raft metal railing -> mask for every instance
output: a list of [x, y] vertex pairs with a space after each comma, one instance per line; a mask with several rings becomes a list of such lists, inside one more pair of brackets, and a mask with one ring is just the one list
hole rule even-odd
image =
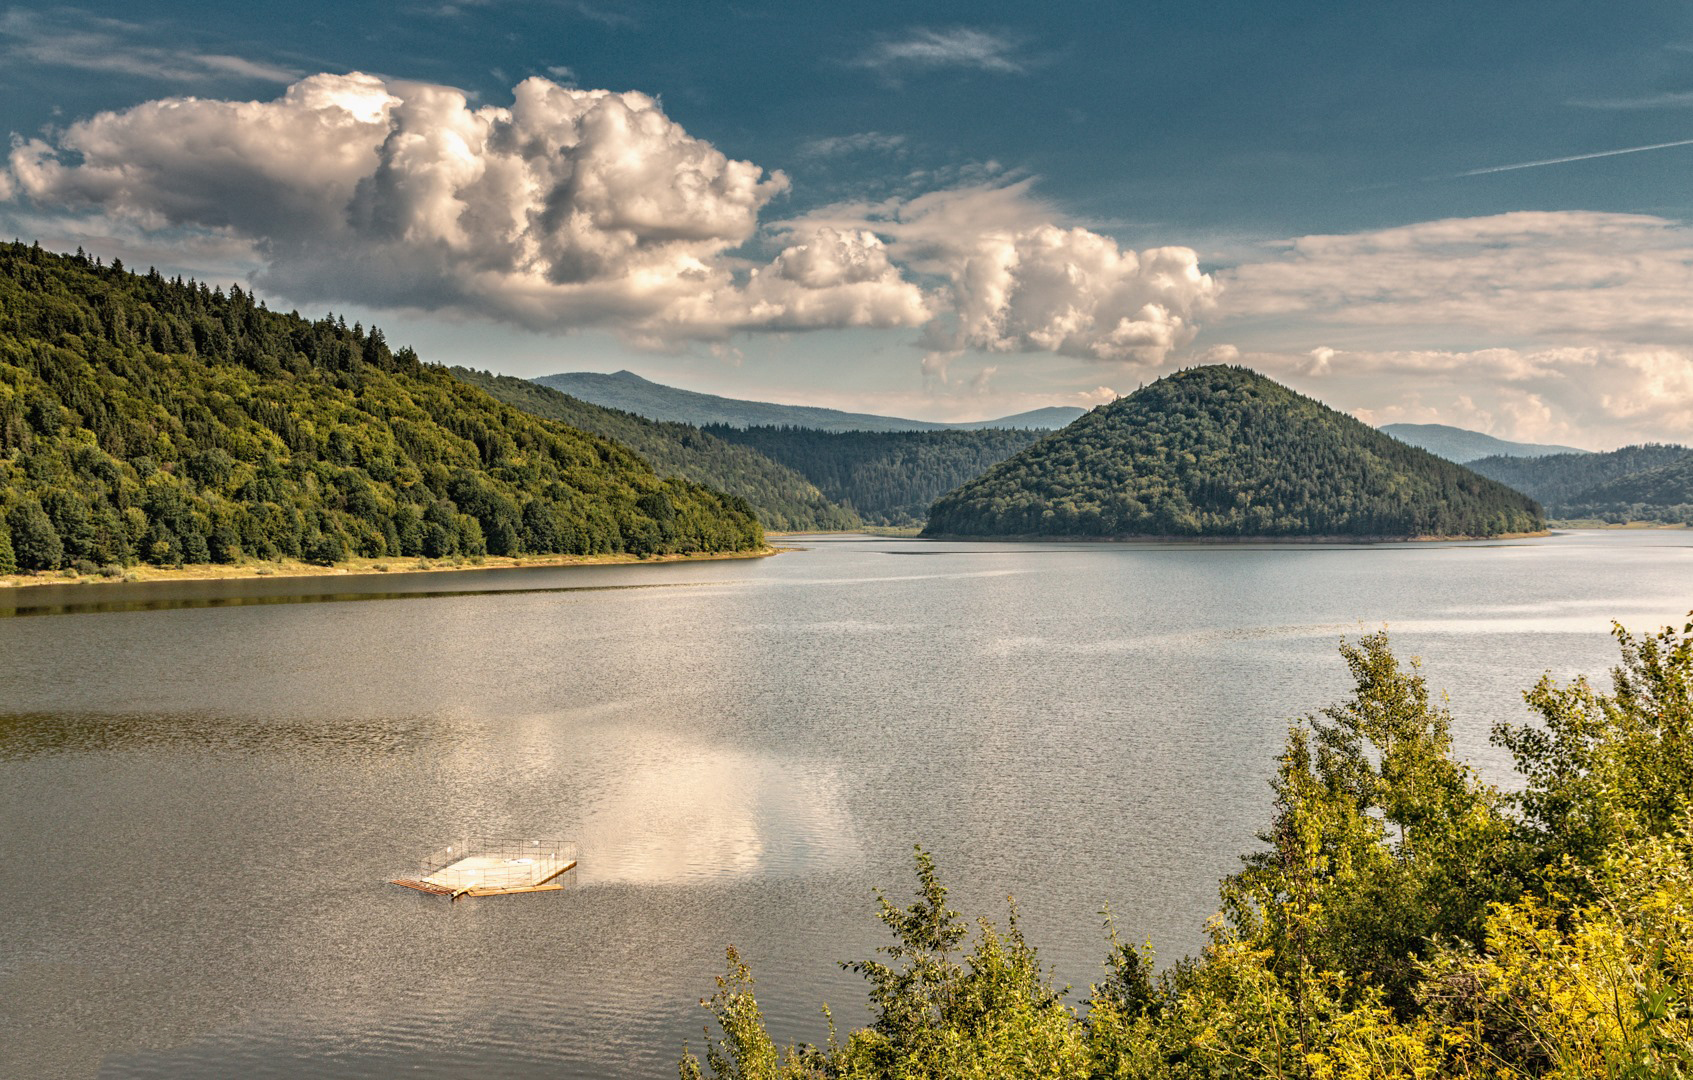
[[[497, 888], [517, 888], [539, 884], [556, 875], [578, 859], [576, 842], [531, 838], [487, 837], [468, 837], [430, 854], [424, 859], [421, 877], [435, 879], [446, 885]], [[472, 859], [461, 872], [449, 868]]]

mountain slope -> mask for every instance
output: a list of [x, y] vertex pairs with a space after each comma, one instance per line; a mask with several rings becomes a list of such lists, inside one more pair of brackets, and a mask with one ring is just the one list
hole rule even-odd
[[1589, 452], [1579, 448], [1557, 445], [1514, 442], [1461, 428], [1438, 424], [1401, 424], [1384, 425], [1380, 430], [1408, 444], [1419, 447], [1446, 459], [1462, 464], [1484, 457], [1493, 456], [1538, 457], [1557, 454], [1584, 454]]
[[904, 432], [833, 432], [794, 427], [747, 427], [711, 426], [704, 430], [724, 440], [739, 443], [802, 474], [830, 498], [852, 508], [868, 522], [886, 525], [922, 524], [935, 498], [984, 473], [987, 469], [1050, 433], [1045, 431], [1006, 429]]
[[1553, 517], [1676, 522], [1688, 521], [1693, 497], [1693, 448], [1672, 444], [1642, 444], [1602, 453], [1547, 456], [1538, 458], [1490, 457], [1470, 462], [1471, 468], [1539, 499]]
[[1086, 413], [1087, 409], [1071, 406], [1050, 406], [1007, 416], [992, 420], [946, 424], [940, 426], [947, 430], [975, 430], [994, 429], [1051, 431], [1063, 428]]
[[773, 461], [752, 448], [721, 439], [686, 424], [648, 420], [635, 414], [594, 405], [529, 380], [454, 367], [452, 373], [508, 405], [616, 441], [636, 452], [662, 476], [679, 476], [746, 499], [766, 528], [785, 531], [843, 530], [857, 527], [861, 523], [853, 512], [829, 500], [812, 482], [791, 468]]
[[1164, 536], [1485, 536], [1543, 528], [1538, 506], [1525, 496], [1418, 448], [1412, 447], [1241, 367], [1208, 366], [1175, 373], [1095, 411], [935, 502], [925, 531], [930, 535]]
[[404, 349], [391, 351], [379, 330], [270, 312], [248, 294], [146, 275], [17, 244], [0, 245], [0, 504], [15, 560], [25, 569], [52, 569], [61, 563], [122, 564], [140, 560], [166, 564], [290, 556], [328, 563], [347, 556], [704, 551], [747, 550], [762, 547], [762, 531], [746, 502], [680, 479], [665, 481], [622, 445], [514, 410]]
[[695, 426], [724, 425], [735, 427], [764, 426], [789, 426], [831, 431], [895, 431], [1038, 427], [1061, 427], [1085, 411], [1075, 407], [1052, 407], [1004, 418], [959, 424], [936, 423], [823, 408], [748, 401], [689, 391], [654, 383], [625, 370], [610, 375], [590, 372], [564, 373], [540, 377], [532, 381], [591, 403], [628, 412], [656, 420], [687, 423]]

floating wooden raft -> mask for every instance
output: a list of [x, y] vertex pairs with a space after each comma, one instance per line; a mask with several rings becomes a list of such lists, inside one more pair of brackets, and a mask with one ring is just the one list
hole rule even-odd
[[578, 865], [574, 842], [477, 837], [465, 840], [434, 853], [424, 861], [422, 873], [415, 877], [397, 877], [391, 883], [420, 891], [455, 898], [463, 895], [480, 896], [562, 890], [565, 884], [558, 879]]

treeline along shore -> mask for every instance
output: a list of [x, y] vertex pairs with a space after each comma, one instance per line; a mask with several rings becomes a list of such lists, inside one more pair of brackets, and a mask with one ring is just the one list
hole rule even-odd
[[392, 349], [379, 329], [270, 311], [248, 292], [124, 270], [123, 265], [12, 242], [0, 252], [0, 571], [106, 573], [123, 567], [294, 561], [333, 566], [350, 558], [447, 560], [534, 555], [686, 555], [764, 551], [763, 527], [746, 501], [683, 478], [658, 476], [644, 460], [616, 442], [512, 408], [404, 348]]

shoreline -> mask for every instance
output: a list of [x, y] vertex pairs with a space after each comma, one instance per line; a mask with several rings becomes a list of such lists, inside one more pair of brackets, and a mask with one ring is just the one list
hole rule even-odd
[[84, 575], [64, 576], [62, 571], [0, 575], [0, 589], [27, 589], [48, 587], [112, 585], [193, 581], [247, 580], [330, 577], [382, 579], [386, 575], [551, 567], [630, 565], [765, 558], [791, 549], [766, 544], [761, 550], [644, 556], [621, 553], [599, 555], [491, 556], [453, 560], [358, 558], [328, 566], [285, 560], [231, 564], [194, 564], [178, 568], [141, 565], [126, 568], [121, 576]]
[[1531, 532], [1504, 533], [1487, 536], [1272, 536], [1212, 536], [1166, 535], [1059, 536], [1036, 534], [1013, 534], [988, 536], [948, 534], [922, 535], [917, 538], [948, 542], [1080, 543], [1213, 545], [1364, 546], [1385, 544], [1465, 542], [1474, 543], [1549, 537], [1562, 530], [1545, 529]]

